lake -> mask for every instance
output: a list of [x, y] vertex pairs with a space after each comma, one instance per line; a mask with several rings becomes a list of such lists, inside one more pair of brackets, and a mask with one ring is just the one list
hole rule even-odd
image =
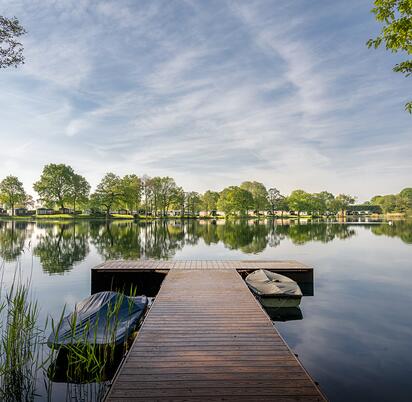
[[[412, 222], [404, 221], [382, 222], [315, 222], [231, 221], [178, 221], [155, 221], [150, 223], [118, 221], [107, 224], [100, 221], [81, 221], [77, 223], [46, 222], [0, 221], [0, 256], [4, 288], [9, 287], [16, 273], [24, 280], [31, 280], [32, 295], [40, 305], [40, 321], [44, 322], [47, 317], [58, 318], [65, 304], [71, 310], [76, 302], [90, 295], [90, 268], [107, 259], [129, 259], [146, 258], [169, 259], [294, 259], [314, 267], [314, 296], [303, 297], [301, 304], [302, 318], [274, 324], [311, 375], [331, 401], [411, 401], [410, 382], [412, 375]], [[68, 391], [64, 384], [56, 384], [55, 393], [61, 397]], [[37, 400], [46, 400], [43, 393]]]

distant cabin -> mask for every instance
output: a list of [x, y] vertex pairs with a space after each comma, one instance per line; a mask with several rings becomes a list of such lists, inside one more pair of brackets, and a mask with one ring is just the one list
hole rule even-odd
[[36, 213], [38, 215], [51, 215], [55, 214], [55, 211], [53, 209], [47, 208], [37, 208]]
[[214, 217], [217, 216], [217, 212], [219, 211], [216, 210], [213, 210], [209, 211], [200, 211], [199, 214], [200, 217], [210, 216]]
[[166, 214], [167, 216], [176, 217], [181, 215], [181, 210], [169, 210], [171, 211], [167, 211]]
[[[34, 214], [34, 212], [32, 211], [30, 211], [26, 208], [15, 208], [14, 211], [14, 215], [17, 216], [29, 216]], [[8, 215], [12, 215], [13, 211], [11, 209], [7, 211]]]
[[382, 210], [380, 206], [378, 205], [350, 205], [352, 206], [348, 206], [346, 211], [346, 215], [367, 215], [378, 214], [382, 214]]

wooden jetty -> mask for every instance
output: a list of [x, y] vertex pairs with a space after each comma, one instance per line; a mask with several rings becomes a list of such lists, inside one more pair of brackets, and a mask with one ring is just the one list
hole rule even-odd
[[99, 266], [94, 270], [133, 269], [167, 269], [168, 273], [152, 306], [125, 360], [119, 369], [106, 398], [109, 402], [144, 401], [313, 401], [322, 401], [326, 399], [279, 334], [266, 314], [254, 297], [237, 271], [243, 269], [256, 269], [266, 265], [276, 269], [310, 269], [301, 264], [263, 261], [246, 263], [247, 268], [240, 261], [184, 261], [132, 261], [128, 262], [108, 262]]

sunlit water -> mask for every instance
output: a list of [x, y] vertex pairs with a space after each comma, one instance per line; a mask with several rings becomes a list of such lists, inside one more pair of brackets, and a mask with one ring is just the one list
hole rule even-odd
[[[412, 224], [405, 221], [378, 223], [283, 223], [242, 221], [237, 223], [216, 222], [176, 221], [147, 223], [117, 222], [107, 225], [103, 222], [55, 223], [35, 223], [0, 221], [0, 258], [3, 263], [3, 289], [11, 285], [16, 272], [24, 278], [30, 278], [33, 297], [37, 299], [41, 308], [40, 321], [44, 322], [47, 317], [59, 318], [64, 305], [70, 308], [78, 301], [90, 295], [90, 269], [105, 259], [123, 258], [200, 259], [294, 259], [315, 267], [314, 297], [303, 297], [301, 305], [303, 319], [276, 323], [277, 328], [321, 388], [332, 401], [409, 401], [412, 370]], [[62, 384], [55, 386], [60, 399], [65, 393], [66, 386]], [[38, 399], [45, 400], [44, 392]]]

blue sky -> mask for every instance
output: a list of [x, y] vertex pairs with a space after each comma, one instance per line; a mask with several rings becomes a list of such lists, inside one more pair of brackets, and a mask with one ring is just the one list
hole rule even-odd
[[29, 191], [46, 163], [66, 163], [88, 178], [93, 187], [107, 171], [123, 174], [170, 175], [187, 190], [221, 189], [226, 186], [253, 179], [278, 188], [285, 194], [299, 187], [312, 192], [324, 190], [351, 193], [364, 200], [375, 194], [394, 193], [412, 184], [412, 117], [403, 111], [403, 105], [411, 96], [410, 81], [391, 69], [400, 57], [382, 50], [368, 50], [364, 42], [380, 30], [370, 11], [372, 0], [321, 1], [225, 1], [188, 0], [172, 1], [0, 0], [0, 15], [18, 16], [28, 33], [24, 39], [26, 63], [22, 68], [0, 71], [0, 176], [18, 174]]

